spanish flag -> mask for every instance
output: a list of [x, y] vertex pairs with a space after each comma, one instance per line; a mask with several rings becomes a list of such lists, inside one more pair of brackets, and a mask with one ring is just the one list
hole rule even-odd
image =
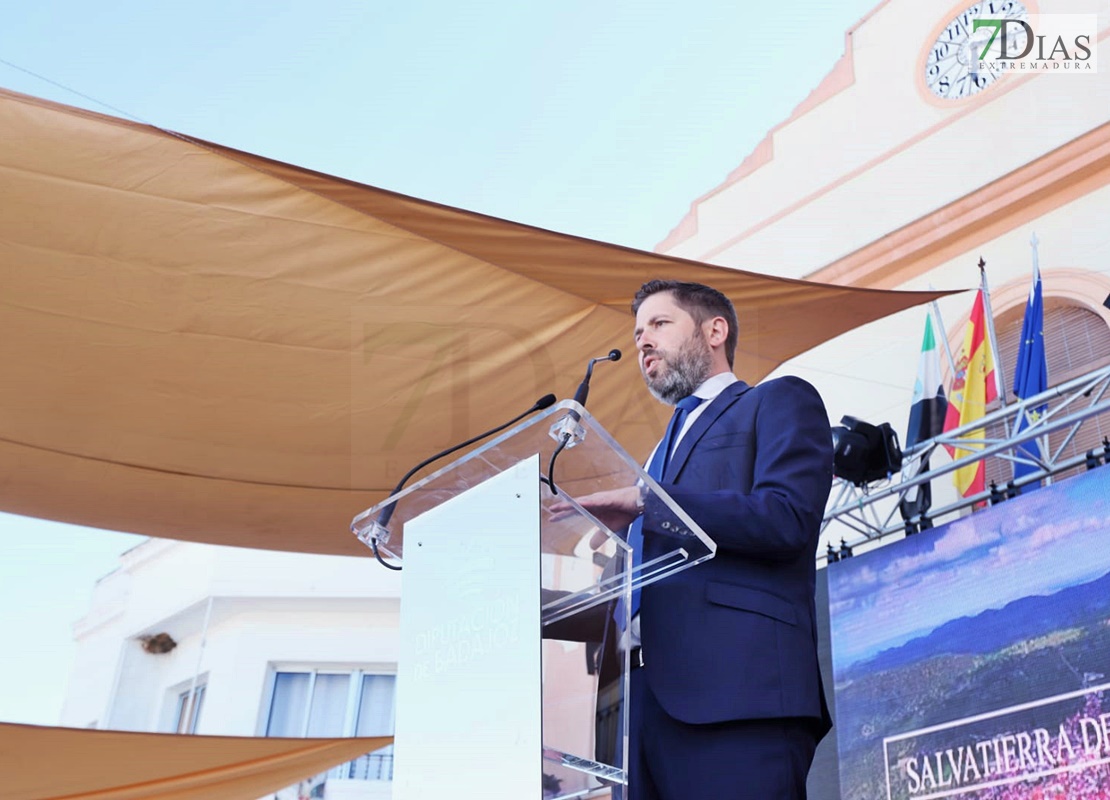
[[[968, 424], [985, 415], [987, 405], [997, 398], [997, 392], [993, 359], [985, 316], [984, 292], [981, 287], [976, 296], [966, 331], [950, 393], [944, 428], [946, 432]], [[954, 475], [955, 485], [962, 496], [967, 497], [985, 490], [985, 463], [981, 460], [974, 464], [958, 469]], [[981, 445], [972, 445], [973, 449], [946, 446], [954, 461], [981, 450]], [[981, 428], [965, 433], [960, 439], [983, 440], [986, 430]]]

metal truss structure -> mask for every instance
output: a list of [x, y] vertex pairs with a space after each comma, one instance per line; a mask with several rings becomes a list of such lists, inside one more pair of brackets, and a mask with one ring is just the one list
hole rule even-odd
[[[1024, 400], [1000, 408], [974, 422], [918, 444], [904, 453], [902, 473], [884, 481], [858, 486], [837, 477], [822, 524], [822, 534], [829, 535], [835, 522], [848, 550], [860, 543], [875, 542], [894, 533], [913, 533], [979, 502], [995, 502], [1015, 494], [1022, 486], [1047, 479], [1073, 467], [1110, 461], [1110, 444], [1095, 452], [1066, 458], [1062, 455], [1085, 422], [1110, 409], [1110, 364]], [[998, 459], [1035, 466], [1036, 470], [1016, 481], [966, 497], [948, 505], [921, 513], [914, 506], [919, 487], [934, 479], [986, 459]], [[938, 447], [953, 448], [958, 458], [935, 468], [929, 467], [930, 458]], [[1039, 440], [1041, 457], [1033, 458], [1016, 448], [1033, 440]], [[1067, 430], [1064, 440], [1051, 451], [1049, 447], [1049, 434]], [[1005, 435], [992, 438], [985, 433], [1002, 425]], [[1029, 419], [1029, 426], [1017, 431], [1022, 419]]]

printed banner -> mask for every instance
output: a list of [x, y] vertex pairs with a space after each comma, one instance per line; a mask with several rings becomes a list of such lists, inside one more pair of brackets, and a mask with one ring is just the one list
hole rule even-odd
[[1097, 469], [885, 547], [831, 565], [828, 570], [836, 715], [843, 800], [928, 800], [951, 797], [966, 800], [1081, 800], [1110, 797], [1110, 467]]

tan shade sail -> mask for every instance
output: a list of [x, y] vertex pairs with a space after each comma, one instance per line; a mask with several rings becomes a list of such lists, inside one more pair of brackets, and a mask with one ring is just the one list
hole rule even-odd
[[250, 738], [116, 732], [0, 723], [0, 795], [7, 800], [161, 800], [241, 800], [265, 795], [391, 744], [393, 736], [327, 739]]
[[366, 554], [346, 528], [353, 515], [381, 499], [406, 469], [427, 455], [512, 417], [545, 393], [571, 397], [588, 359], [622, 347], [628, 358], [598, 367], [588, 408], [635, 456], [644, 456], [660, 432], [667, 412], [644, 391], [631, 350], [630, 296], [648, 278], [675, 277], [712, 284], [733, 298], [742, 320], [736, 372], [753, 383], [785, 360], [856, 326], [942, 295], [864, 290], [767, 277], [580, 239], [409, 198], [148, 127], [0, 90], [0, 508], [11, 512], [163, 537], [293, 551]]

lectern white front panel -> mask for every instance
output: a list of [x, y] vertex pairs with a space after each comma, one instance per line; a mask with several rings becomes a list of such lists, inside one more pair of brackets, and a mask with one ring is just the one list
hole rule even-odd
[[393, 792], [395, 800], [480, 796], [541, 799], [541, 754], [540, 545], [539, 457], [534, 456], [409, 521], [406, 527], [397, 697], [396, 758]]

